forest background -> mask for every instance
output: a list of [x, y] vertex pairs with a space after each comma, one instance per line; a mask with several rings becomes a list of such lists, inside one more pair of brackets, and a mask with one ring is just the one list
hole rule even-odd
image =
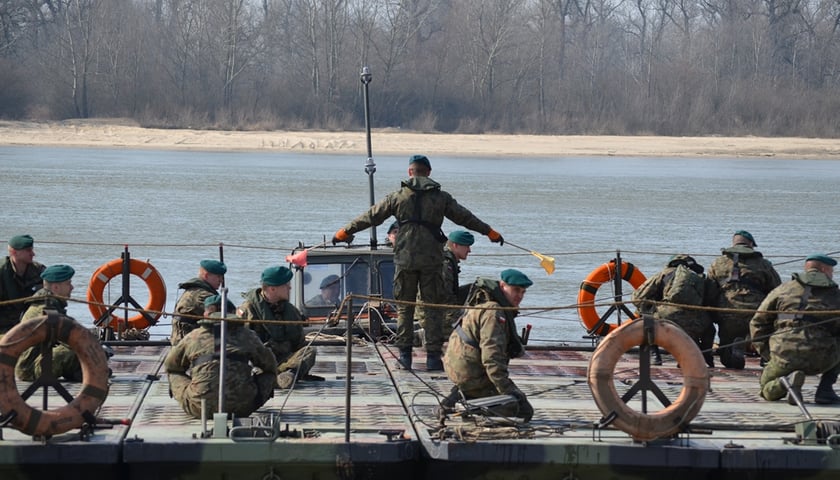
[[425, 132], [615, 135], [694, 135], [840, 137], [840, 0], [0, 0], [0, 119], [130, 118], [145, 127], [250, 130], [351, 130], [363, 127], [364, 87], [359, 77], [362, 65], [371, 68], [370, 103], [373, 125]]

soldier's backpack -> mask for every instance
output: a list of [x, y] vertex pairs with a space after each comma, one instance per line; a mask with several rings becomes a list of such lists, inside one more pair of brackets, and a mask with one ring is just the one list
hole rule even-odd
[[676, 304], [687, 305], [703, 305], [705, 290], [705, 280], [703, 276], [695, 272], [683, 264], [679, 264], [666, 280], [663, 290], [663, 301]]

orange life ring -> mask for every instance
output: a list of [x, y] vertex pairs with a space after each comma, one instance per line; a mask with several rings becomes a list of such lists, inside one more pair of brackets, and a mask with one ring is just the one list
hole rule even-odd
[[[605, 336], [617, 328], [617, 324], [604, 323], [599, 326], [600, 317], [595, 307], [596, 294], [601, 285], [614, 279], [616, 268], [614, 259], [592, 271], [581, 284], [578, 295], [578, 314], [588, 333], [601, 336]], [[630, 262], [622, 262], [621, 278], [631, 284], [635, 290], [646, 281], [645, 275]]]
[[633, 410], [624, 402], [617, 392], [614, 377], [615, 366], [624, 353], [643, 342], [645, 332], [643, 320], [637, 319], [624, 324], [602, 340], [591, 358], [588, 373], [588, 383], [596, 403], [605, 418], [615, 414], [612, 424], [641, 442], [669, 436], [678, 432], [694, 418], [702, 407], [709, 384], [709, 373], [701, 352], [694, 341], [675, 323], [665, 320], [654, 320], [654, 344], [661, 346], [674, 356], [684, 376], [683, 387], [677, 399], [667, 407], [655, 413], [644, 413]]
[[[138, 277], [144, 281], [149, 291], [149, 299], [145, 309], [156, 313], [147, 312], [155, 321], [160, 317], [165, 306], [166, 298], [166, 288], [163, 278], [156, 268], [149, 263], [135, 259], [130, 259], [129, 266], [130, 274]], [[104, 304], [103, 295], [106, 285], [115, 277], [123, 273], [123, 259], [115, 259], [99, 267], [93, 274], [90, 280], [87, 295], [87, 299], [89, 303], [89, 309], [95, 320], [99, 319], [109, 309]], [[128, 318], [128, 328], [144, 329], [149, 327], [152, 323], [142, 313], [138, 313]], [[112, 314], [109, 324], [112, 328], [118, 329], [120, 325], [125, 323], [124, 319]]]
[[[82, 426], [86, 419], [94, 415], [105, 400], [109, 391], [107, 358], [97, 339], [93, 334], [70, 317], [53, 313], [33, 318], [18, 324], [0, 339], [0, 412], [7, 416], [14, 412], [9, 424], [23, 433], [36, 436], [50, 436], [60, 434]], [[81, 364], [83, 383], [77, 396], [65, 406], [50, 410], [41, 410], [31, 407], [19, 394], [15, 380], [15, 365], [20, 354], [30, 347], [52, 340], [57, 340], [67, 344], [76, 354]]]

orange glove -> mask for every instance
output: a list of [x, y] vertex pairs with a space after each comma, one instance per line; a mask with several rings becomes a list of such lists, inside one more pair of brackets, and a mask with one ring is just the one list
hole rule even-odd
[[332, 244], [335, 245], [339, 242], [345, 242], [349, 243], [353, 241], [354, 236], [348, 233], [341, 227], [336, 233], [332, 239]]
[[499, 243], [502, 247], [504, 244], [504, 240], [502, 236], [497, 232], [495, 230], [491, 229], [488, 233], [487, 235], [491, 241], [491, 242], [495, 243]]

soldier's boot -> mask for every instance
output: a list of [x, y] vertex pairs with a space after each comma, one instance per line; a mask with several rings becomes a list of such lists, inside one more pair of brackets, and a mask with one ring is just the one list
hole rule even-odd
[[787, 402], [791, 405], [797, 406], [797, 402], [794, 397], [798, 398], [801, 403], [802, 399], [801, 389], [805, 380], [805, 372], [798, 370], [791, 373], [787, 376], [787, 380], [790, 386], [787, 396]]
[[732, 342], [731, 346], [724, 347], [719, 349], [721, 361], [726, 368], [735, 369], [743, 369], [745, 366], [745, 339], [742, 337], [737, 337]]
[[662, 365], [663, 363], [660, 347], [656, 345], [653, 345], [651, 349], [652, 360], [652, 364], [655, 365]]
[[820, 404], [840, 404], [840, 398], [833, 389], [833, 386], [838, 376], [836, 372], [829, 373], [823, 373], [815, 395], [815, 403]]
[[441, 353], [437, 352], [428, 352], [426, 360], [426, 367], [427, 371], [443, 371], [444, 369], [443, 363], [441, 357]]
[[399, 349], [400, 353], [398, 361], [398, 368], [408, 370], [412, 370], [412, 351], [411, 347], [406, 349]]

